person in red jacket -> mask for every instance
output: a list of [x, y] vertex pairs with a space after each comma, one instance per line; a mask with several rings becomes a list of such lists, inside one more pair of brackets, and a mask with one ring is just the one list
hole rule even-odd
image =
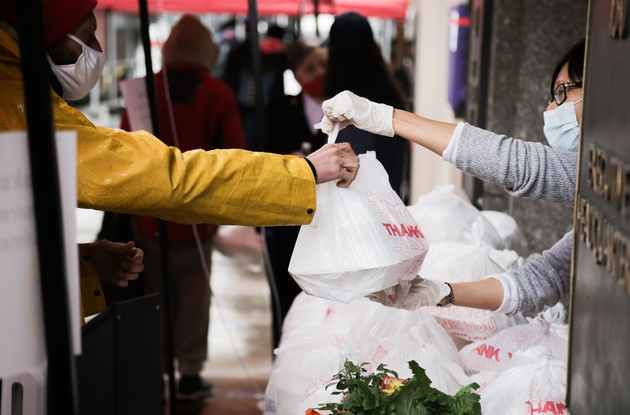
[[[218, 48], [214, 43], [210, 32], [195, 16], [185, 15], [172, 29], [162, 51], [164, 67], [155, 77], [160, 125], [161, 140], [170, 146], [175, 146], [184, 151], [198, 149], [209, 150], [216, 149], [245, 148], [245, 137], [242, 130], [239, 112], [233, 93], [225, 83], [212, 77], [210, 72], [218, 56]], [[212, 394], [212, 383], [199, 375], [207, 356], [210, 298], [209, 276], [204, 271], [194, 233], [195, 228], [203, 248], [208, 270], [211, 258], [212, 239], [219, 227], [207, 224], [187, 225], [168, 222], [168, 232], [171, 243], [169, 258], [173, 280], [174, 353], [181, 376], [178, 388], [178, 399], [196, 399]], [[136, 223], [139, 236], [138, 244], [145, 252], [144, 288], [146, 293], [161, 292], [161, 268], [159, 255], [157, 218], [137, 216]], [[120, 128], [130, 130], [129, 117], [125, 111]]]

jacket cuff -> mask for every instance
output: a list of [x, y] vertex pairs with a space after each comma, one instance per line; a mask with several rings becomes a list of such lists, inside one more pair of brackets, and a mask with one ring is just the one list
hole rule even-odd
[[107, 307], [103, 291], [96, 270], [91, 262], [87, 248], [87, 244], [79, 244], [79, 259], [80, 265], [79, 269], [80, 277], [81, 302], [82, 306], [82, 317], [88, 316], [99, 313]]
[[317, 182], [317, 173], [315, 168], [311, 161], [306, 157], [303, 157], [304, 161], [305, 159], [311, 169], [315, 179], [316, 184]]

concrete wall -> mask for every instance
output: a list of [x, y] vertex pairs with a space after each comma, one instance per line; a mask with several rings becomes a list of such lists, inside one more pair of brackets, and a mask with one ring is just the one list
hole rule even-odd
[[[588, 0], [494, 0], [490, 82], [487, 127], [490, 131], [529, 141], [536, 141], [546, 143], [543, 132], [543, 113], [547, 105], [550, 80], [557, 61], [572, 44], [586, 35], [586, 27]], [[512, 198], [501, 187], [485, 183], [484, 188], [483, 209], [507, 212], [515, 218], [524, 232], [528, 242], [530, 252], [539, 252], [550, 247], [572, 227], [573, 209], [568, 207], [547, 202]]]
[[[425, 117], [446, 122], [457, 123], [447, 99], [448, 65], [448, 22], [450, 7], [466, 2], [461, 0], [419, 0], [409, 4], [414, 7], [417, 15], [416, 22], [416, 70], [414, 97], [414, 107], [416, 113]], [[412, 149], [411, 168], [411, 192], [410, 203], [415, 203], [420, 196], [429, 192], [438, 184], [455, 184], [461, 193], [462, 173], [449, 163], [443, 161], [441, 157], [415, 144]]]

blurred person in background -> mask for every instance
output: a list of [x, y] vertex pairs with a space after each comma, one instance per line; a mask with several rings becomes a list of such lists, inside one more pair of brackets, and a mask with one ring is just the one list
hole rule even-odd
[[215, 40], [219, 50], [219, 55], [216, 63], [212, 70], [212, 75], [216, 78], [223, 79], [225, 74], [225, 66], [229, 52], [238, 44], [236, 37], [236, 18], [232, 18], [221, 25], [217, 31]]
[[[392, 63], [392, 68], [394, 76], [401, 88], [406, 100], [406, 106], [409, 111], [413, 111], [414, 83], [415, 69], [414, 64], [415, 48], [414, 41], [404, 40], [400, 49], [396, 48], [395, 58]], [[393, 46], [398, 46], [398, 39], [391, 42], [395, 45]]]
[[[256, 88], [254, 78], [251, 44], [251, 34], [249, 22], [245, 22], [246, 38], [241, 44], [235, 47], [229, 52], [225, 65], [223, 79], [230, 87], [236, 97], [242, 121], [243, 128], [246, 138], [248, 150], [257, 151], [268, 151], [264, 146], [263, 137], [258, 137], [258, 125], [256, 113]], [[268, 104], [270, 97], [284, 95], [284, 86], [283, 75], [287, 67], [286, 47], [283, 40], [284, 30], [276, 25], [271, 25], [268, 30], [267, 37], [260, 42], [259, 48], [261, 56], [262, 76], [262, 96], [264, 106]]]
[[[236, 101], [229, 87], [223, 82], [211, 76], [211, 72], [220, 51], [213, 41], [211, 32], [193, 15], [184, 15], [173, 27], [162, 51], [164, 67], [155, 77], [157, 94], [161, 139], [166, 145], [179, 147], [182, 151], [198, 149], [209, 150], [220, 148], [245, 148], [245, 142]], [[180, 376], [177, 396], [181, 399], [197, 399], [212, 393], [212, 383], [200, 376], [203, 366], [208, 354], [208, 339], [210, 304], [209, 272], [211, 264], [212, 240], [219, 226], [206, 224], [188, 225], [168, 222], [168, 233], [170, 241], [169, 262], [173, 278], [173, 312], [174, 354]], [[158, 226], [156, 218], [145, 216], [136, 216], [138, 244], [145, 252], [145, 269], [143, 273], [144, 290], [145, 294], [162, 292], [162, 278]], [[121, 123], [121, 129], [130, 131], [129, 114], [125, 111]], [[195, 235], [196, 231], [208, 270], [203, 267]], [[165, 350], [163, 346], [163, 372], [167, 370]]]
[[[323, 92], [326, 97], [331, 97], [343, 91], [347, 90], [376, 102], [382, 103], [398, 109], [406, 109], [405, 97], [382, 56], [381, 51], [375, 41], [371, 27], [367, 19], [358, 13], [348, 12], [337, 17], [330, 30], [329, 39], [329, 52], [328, 69], [323, 81]], [[375, 150], [377, 158], [387, 171], [392, 188], [404, 201], [407, 194], [410, 145], [405, 139], [399, 136], [388, 138], [350, 126], [340, 132], [336, 142], [349, 142], [357, 154]]]
[[[313, 126], [322, 119], [323, 113], [321, 106], [323, 101], [322, 82], [326, 70], [327, 60], [327, 51], [323, 48], [298, 40], [292, 45], [288, 55], [288, 64], [302, 90], [297, 96], [283, 95], [271, 98], [266, 113], [266, 146], [269, 151], [281, 154], [291, 154], [303, 157], [320, 148], [326, 141], [326, 135]], [[267, 274], [272, 295], [273, 337], [273, 347], [277, 348], [281, 338], [282, 323], [295, 297], [300, 293], [301, 289], [288, 272], [288, 267], [300, 227], [266, 227], [262, 229]]]

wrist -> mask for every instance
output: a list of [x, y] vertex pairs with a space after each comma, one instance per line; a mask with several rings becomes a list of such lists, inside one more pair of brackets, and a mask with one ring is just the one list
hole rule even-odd
[[447, 282], [443, 283], [445, 284], [449, 287], [450, 291], [448, 295], [447, 295], [435, 305], [438, 307], [448, 307], [453, 306], [455, 301], [453, 289], [451, 285]]

